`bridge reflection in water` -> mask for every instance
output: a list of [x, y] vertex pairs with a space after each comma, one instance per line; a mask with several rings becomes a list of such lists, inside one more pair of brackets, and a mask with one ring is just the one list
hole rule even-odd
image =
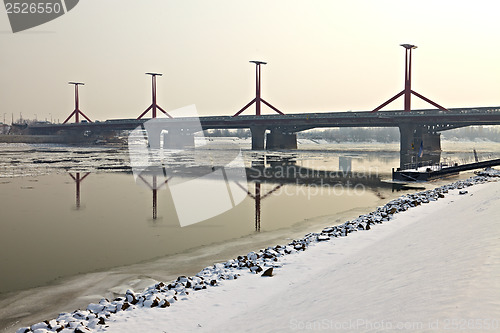
[[151, 181], [150, 181], [144, 176], [140, 174], [139, 173], [138, 177], [152, 192], [152, 216], [153, 220], [157, 220], [158, 195], [158, 190], [160, 190], [165, 187], [168, 182], [170, 178], [168, 178], [160, 183], [158, 181], [158, 176], [155, 174], [151, 175]]
[[84, 179], [91, 173], [86, 171], [85, 175], [81, 176], [80, 172], [76, 172], [74, 176], [72, 173], [68, 172], [69, 176], [75, 181], [76, 187], [76, 191], [75, 189], [76, 195], [76, 208], [78, 211], [81, 207], [81, 184]]
[[[331, 189], [344, 191], [362, 189], [363, 191], [367, 189], [383, 199], [380, 190], [389, 188], [392, 192], [397, 191], [414, 189], [415, 187], [387, 182], [377, 173], [344, 171], [342, 166], [337, 170], [329, 170], [308, 168], [297, 165], [296, 157], [294, 155], [288, 156], [282, 156], [274, 154], [262, 153], [253, 160], [251, 167], [246, 167], [247, 185], [234, 181], [233, 192], [236, 188], [246, 193], [247, 197], [254, 201], [255, 231], [260, 233], [261, 227], [262, 202], [273, 195], [281, 195], [280, 191], [286, 186], [302, 186], [309, 190], [313, 188], [317, 191], [328, 193]], [[152, 192], [152, 220], [158, 220], [158, 190], [164, 190], [169, 191], [168, 183], [176, 178], [181, 181], [202, 176], [208, 172], [213, 170], [213, 166], [199, 166], [190, 168], [182, 167], [182, 177], [171, 176], [167, 177], [157, 169], [137, 175], [137, 182], [146, 186]], [[74, 174], [67, 172], [76, 183], [76, 208], [81, 209], [81, 184], [84, 179], [89, 176], [90, 172], [83, 173], [78, 172]], [[170, 198], [166, 204], [176, 210]], [[341, 159], [341, 163], [345, 166], [345, 159]], [[431, 157], [439, 160], [439, 155]], [[185, 177], [188, 173], [190, 178]], [[264, 186], [268, 187], [264, 191]]]
[[[272, 196], [288, 196], [292, 195], [298, 198], [305, 195], [304, 200], [317, 196], [339, 196], [368, 191], [384, 200], [383, 192], [406, 190], [414, 188], [385, 181], [384, 177], [388, 179], [391, 174], [381, 175], [376, 172], [359, 172], [351, 171], [348, 157], [340, 159], [339, 170], [329, 170], [316, 167], [304, 167], [297, 164], [297, 156], [293, 154], [257, 153], [252, 158], [251, 165], [245, 168], [246, 180], [223, 183], [225, 179], [210, 179], [209, 184], [214, 189], [223, 187], [229, 189], [233, 196], [239, 194], [253, 201], [255, 231], [260, 232], [262, 227], [261, 220], [262, 210], [266, 208], [262, 203]], [[190, 167], [170, 168], [167, 172], [161, 168], [151, 168], [136, 176], [136, 183], [146, 187], [151, 193], [152, 220], [156, 221], [159, 217], [159, 205], [163, 205], [169, 212], [169, 219], [175, 219], [182, 226], [171, 190], [171, 186], [202, 177], [213, 172], [216, 167], [209, 165], [198, 165]], [[89, 172], [83, 174], [78, 172], [69, 174], [76, 183], [76, 203], [77, 209], [81, 208], [81, 182], [89, 176]], [[193, 200], [188, 209], [202, 209], [202, 205], [196, 202], [193, 195]], [[204, 196], [213, 196], [219, 193], [215, 190], [210, 193], [205, 191]], [[159, 190], [167, 191], [165, 195], [159, 196]]]
[[247, 190], [238, 183], [237, 184], [243, 191], [247, 192], [248, 197], [254, 200], [255, 204], [255, 231], [260, 233], [261, 225], [261, 201], [265, 199], [281, 188], [284, 184], [279, 184], [272, 189], [266, 193], [262, 195], [261, 190], [261, 183], [257, 181], [258, 182], [254, 182], [254, 194]]
[[[356, 191], [357, 187], [370, 190], [377, 196], [383, 199], [382, 195], [379, 190], [384, 189], [389, 189], [393, 192], [421, 188], [388, 182], [384, 181], [382, 176], [377, 173], [361, 172], [354, 172], [347, 168], [345, 162], [341, 157], [340, 161], [339, 170], [332, 170], [305, 168], [297, 165], [295, 156], [281, 156], [273, 154], [262, 154], [257, 160], [252, 163], [252, 167], [246, 170], [249, 183], [254, 183], [254, 194], [248, 192], [248, 196], [255, 201], [255, 230], [260, 232], [261, 224], [261, 201], [274, 194], [281, 195], [277, 192], [287, 185], [304, 186], [309, 188], [314, 187], [317, 192], [335, 193], [336, 187], [342, 192], [350, 190]], [[271, 189], [262, 194], [262, 184], [272, 185]], [[325, 191], [317, 190], [324, 187]]]

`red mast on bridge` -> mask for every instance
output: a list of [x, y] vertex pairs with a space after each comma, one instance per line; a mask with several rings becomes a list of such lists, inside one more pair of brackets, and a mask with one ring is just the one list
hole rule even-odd
[[171, 116], [158, 105], [156, 101], [156, 76], [162, 76], [162, 74], [160, 73], [144, 73], [152, 76], [152, 104], [137, 118], [138, 120], [142, 118], [149, 110], [152, 110], [152, 118], [156, 118], [156, 109], [158, 109], [170, 118], [174, 118]]
[[278, 113], [282, 115], [284, 114], [269, 103], [263, 99], [261, 97], [261, 82], [260, 80], [261, 76], [260, 65], [263, 64], [267, 64], [266, 62], [258, 61], [250, 61], [250, 63], [255, 63], [256, 65], [256, 97], [235, 114], [232, 116], [234, 117], [239, 115], [254, 103], [256, 103], [256, 115], [261, 115], [261, 105], [260, 103], [261, 101], [273, 110]]
[[441, 110], [450, 111], [443, 107], [411, 89], [411, 54], [412, 50], [418, 47], [411, 44], [401, 44], [405, 49], [405, 85], [404, 90], [399, 93], [370, 112], [376, 112], [385, 106], [389, 104], [404, 94], [404, 109], [407, 113], [411, 111], [411, 93], [418, 97]]
[[63, 123], [64, 124], [68, 122], [71, 117], [75, 116], [75, 123], [79, 123], [80, 122], [79, 117], [79, 115], [82, 115], [88, 122], [92, 122], [79, 108], [79, 101], [78, 86], [80, 85], [84, 85], [84, 83], [78, 82], [69, 82], [69, 84], [73, 84], [75, 87], [75, 108], [74, 110]]

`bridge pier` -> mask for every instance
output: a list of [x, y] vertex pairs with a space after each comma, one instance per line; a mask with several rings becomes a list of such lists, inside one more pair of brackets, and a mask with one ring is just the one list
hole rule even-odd
[[405, 169], [405, 166], [410, 164], [412, 161], [412, 156], [415, 156], [412, 154], [413, 148], [412, 146], [413, 144], [416, 125], [410, 124], [399, 124], [400, 138], [400, 169]]
[[441, 133], [423, 133], [422, 136], [424, 153], [427, 151], [441, 151], [440, 138]]
[[152, 149], [160, 149], [161, 147], [161, 134], [163, 129], [161, 128], [149, 128], [146, 130], [147, 134], [148, 146]]
[[[440, 134], [430, 132], [426, 126], [406, 123], [399, 125], [400, 137], [400, 169], [406, 169], [411, 164], [425, 162], [438, 163], [440, 159], [440, 154], [436, 154], [441, 152], [440, 138]], [[420, 147], [422, 145], [423, 150], [422, 152], [423, 156], [419, 157]]]
[[266, 141], [266, 149], [297, 149], [297, 137], [296, 133], [289, 133], [277, 128], [273, 128], [270, 133], [267, 134]]
[[263, 126], [254, 126], [250, 127], [252, 138], [252, 150], [264, 150], [265, 145], [265, 133], [267, 129], [267, 127]]

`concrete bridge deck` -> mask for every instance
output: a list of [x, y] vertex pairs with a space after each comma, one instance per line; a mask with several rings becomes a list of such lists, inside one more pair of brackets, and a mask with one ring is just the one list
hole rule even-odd
[[[448, 112], [434, 109], [424, 109], [405, 112], [401, 110], [372, 112], [363, 111], [353, 112], [338, 112], [304, 113], [281, 115], [277, 114], [265, 115], [242, 115], [237, 117], [227, 116], [204, 116], [199, 118], [201, 125], [203, 129], [222, 129], [251, 128], [257, 126], [263, 126], [269, 129], [276, 127], [286, 127], [291, 133], [319, 127], [397, 127], [402, 123], [413, 123], [430, 126], [436, 126], [437, 131], [446, 130], [453, 126], [457, 127], [475, 125], [500, 125], [500, 105], [492, 107], [454, 108]], [[98, 122], [88, 122], [60, 124], [36, 124], [28, 127], [33, 134], [48, 134], [63, 130], [81, 129], [90, 130], [94, 129], [109, 130], [131, 130], [147, 122], [149, 119], [115, 119]], [[171, 119], [165, 118], [170, 124], [181, 123], [193, 118], [177, 118]]]
[[[201, 130], [212, 129], [234, 129], [247, 128], [251, 130], [252, 136], [252, 149], [256, 150], [271, 149], [297, 149], [296, 133], [302, 131], [315, 128], [344, 127], [398, 127], [400, 131], [400, 167], [413, 161], [419, 152], [419, 147], [423, 147], [424, 153], [441, 150], [440, 143], [440, 132], [456, 128], [475, 125], [500, 125], [500, 106], [488, 107], [454, 108], [448, 111], [433, 109], [422, 109], [409, 112], [402, 111], [358, 112], [337, 112], [259, 115], [225, 116], [205, 116], [197, 118], [157, 118], [152, 122], [148, 119], [117, 119], [98, 122], [85, 122], [69, 124], [37, 124], [29, 126], [28, 130], [30, 134], [54, 134], [60, 132], [65, 132], [69, 135], [76, 136], [88, 131], [94, 133], [110, 132], [125, 130], [133, 130], [142, 126], [146, 127], [149, 142], [152, 147], [160, 147], [161, 136], [165, 135], [163, 142], [168, 142], [167, 135], [174, 141], [185, 142], [188, 146], [193, 140], [188, 137]], [[179, 140], [179, 135], [188, 138]]]

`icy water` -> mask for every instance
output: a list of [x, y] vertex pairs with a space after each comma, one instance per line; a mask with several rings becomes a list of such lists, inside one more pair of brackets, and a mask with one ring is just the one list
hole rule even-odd
[[[279, 152], [252, 152], [248, 140], [222, 139], [213, 148], [208, 165], [223, 165], [240, 151], [247, 172], [256, 171], [259, 177], [222, 185], [210, 179], [191, 192], [182, 212], [172, 183], [187, 184], [185, 174], [145, 174], [141, 177], [134, 177], [128, 149], [124, 147], [74, 147], [47, 145], [0, 144], [0, 329], [43, 319], [43, 315], [74, 310], [71, 306], [81, 306], [104, 296], [111, 297], [132, 286], [138, 287], [156, 280], [166, 280], [180, 274], [193, 274], [209, 264], [270, 245], [286, 243], [290, 239], [352, 218], [407, 192], [439, 185], [434, 183], [409, 187], [395, 186], [389, 183], [391, 168], [398, 166], [398, 144], [319, 144], [308, 141], [299, 142], [299, 150]], [[500, 145], [492, 143], [465, 143], [443, 142], [442, 159], [457, 160], [471, 159], [474, 147], [483, 158], [500, 154]], [[189, 166], [190, 179], [196, 178], [199, 166], [207, 163], [179, 153], [167, 160], [167, 164]], [[304, 172], [309, 177], [267, 176], [265, 171], [271, 168]], [[219, 213], [213, 207], [224, 195], [227, 186], [233, 204]], [[43, 293], [44, 302], [28, 306], [18, 299]], [[195, 212], [203, 215], [203, 211], [211, 211], [204, 220], [187, 222], [184, 217]], [[353, 174], [346, 179], [339, 178], [348, 167]], [[102, 277], [100, 288], [87, 281]], [[329, 180], [324, 178], [325, 173], [335, 178]], [[235, 144], [228, 150], [227, 141]], [[73, 293], [67, 296], [70, 283]]]

